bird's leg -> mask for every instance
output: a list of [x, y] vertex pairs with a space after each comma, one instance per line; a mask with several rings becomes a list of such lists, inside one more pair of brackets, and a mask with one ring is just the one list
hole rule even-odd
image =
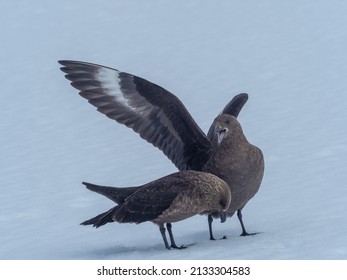
[[[212, 226], [213, 218], [211, 214], [209, 214], [208, 217], [209, 233], [210, 235], [210, 240], [216, 240], [213, 235], [212, 228]], [[228, 239], [226, 238], [228, 237], [224, 236], [220, 239]]]
[[240, 208], [237, 212], [237, 216], [240, 222], [242, 228], [242, 232], [240, 236], [246, 236], [258, 234], [259, 233], [248, 233], [245, 228], [243, 223], [241, 210]]
[[171, 247], [170, 245], [171, 248], [179, 249], [183, 249], [187, 248], [187, 247], [183, 245], [179, 247], [179, 246], [176, 245], [173, 235], [172, 230], [172, 224], [170, 223], [165, 224], [167, 225], [167, 230], [168, 230], [171, 243]]
[[208, 224], [209, 228], [210, 240], [215, 240], [214, 235], [213, 237], [212, 226], [213, 218], [211, 214], [209, 214], [208, 217]]
[[165, 224], [167, 225], [167, 230], [168, 230], [171, 243], [171, 246], [169, 247], [176, 248], [178, 247], [175, 242], [172, 231], [172, 224], [170, 223]]
[[161, 234], [166, 248], [170, 250], [171, 249], [168, 243], [165, 231], [166, 231], [166, 230], [163, 224], [160, 224], [159, 226], [160, 232]]

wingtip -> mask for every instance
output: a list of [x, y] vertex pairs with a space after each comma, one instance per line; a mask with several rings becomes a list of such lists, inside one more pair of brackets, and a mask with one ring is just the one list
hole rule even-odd
[[88, 223], [87, 221], [85, 222], [80, 223], [80, 225], [85, 226], [91, 225], [96, 228], [100, 227], [96, 224], [90, 223]]
[[239, 96], [245, 98], [243, 99], [248, 100], [249, 97], [248, 93], [240, 93]]
[[58, 63], [64, 66], [65, 66], [71, 61], [69, 60], [58, 60]]
[[90, 223], [90, 219], [85, 221], [79, 224], [85, 226], [87, 225], [91, 225], [93, 223]]
[[79, 224], [85, 226], [89, 225], [93, 225], [92, 226], [97, 228], [98, 226], [96, 220], [96, 219], [98, 216], [95, 217], [90, 219], [89, 219]]
[[68, 79], [67, 77], [69, 73], [71, 65], [73, 64], [73, 61], [69, 60], [58, 60], [58, 63], [61, 65], [60, 70], [66, 74], [65, 77]]
[[245, 104], [248, 100], [248, 94], [246, 93], [240, 93], [232, 98], [232, 99], [225, 107], [222, 112], [222, 114], [228, 114], [234, 116], [236, 119]]
[[82, 184], [88, 189], [90, 190], [94, 187], [92, 186], [96, 186], [92, 184], [87, 182], [82, 182]]
[[248, 93], [239, 93], [241, 94], [236, 94], [238, 95], [234, 96], [233, 100], [243, 100], [245, 102], [247, 101], [249, 97]]
[[87, 63], [82, 61], [71, 60], [67, 60], [63, 59], [64, 60], [58, 60], [58, 63], [65, 67], [68, 67], [74, 65], [87, 65], [91, 63]]

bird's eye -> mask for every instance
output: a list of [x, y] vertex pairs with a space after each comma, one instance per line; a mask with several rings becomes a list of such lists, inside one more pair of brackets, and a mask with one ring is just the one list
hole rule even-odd
[[228, 124], [231, 122], [229, 120], [224, 120], [226, 121], [223, 123]]

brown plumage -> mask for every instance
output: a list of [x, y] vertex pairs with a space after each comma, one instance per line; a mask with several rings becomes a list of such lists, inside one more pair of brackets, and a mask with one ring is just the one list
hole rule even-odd
[[[72, 86], [80, 90], [80, 95], [85, 98], [101, 112], [110, 118], [131, 128], [147, 141], [160, 149], [176, 166], [180, 170], [188, 170], [207, 171], [225, 179], [229, 185], [236, 194], [229, 212], [231, 216], [236, 210], [242, 229], [242, 235], [249, 235], [244, 228], [241, 211], [251, 197], [255, 195], [259, 188], [262, 179], [264, 168], [264, 161], [261, 151], [246, 140], [239, 123], [236, 119], [238, 115], [248, 98], [248, 94], [239, 94], [232, 99], [214, 121], [207, 135], [201, 130], [182, 103], [177, 97], [163, 88], [139, 77], [110, 68], [99, 65], [82, 62], [64, 60], [58, 62], [64, 66], [60, 69], [66, 73], [66, 78], [70, 80]], [[212, 215], [209, 216], [210, 239], [214, 239], [212, 231]]]
[[[250, 144], [243, 133], [241, 126], [235, 117], [226, 114], [222, 114], [215, 119], [214, 124], [214, 131], [211, 141], [211, 147], [212, 153], [203, 170], [214, 174], [228, 182], [233, 198], [227, 212], [228, 216], [232, 216], [236, 211], [242, 228], [242, 236], [251, 235], [255, 233], [248, 234], [243, 224], [241, 211], [247, 203], [258, 191], [263, 177], [264, 169], [264, 162], [263, 155], [260, 149], [254, 145]], [[209, 219], [209, 226], [213, 222], [210, 214]], [[213, 239], [213, 235], [209, 237]], [[218, 215], [211, 215], [216, 217]]]
[[[174, 240], [171, 228], [171, 223], [183, 220], [198, 214], [211, 212], [218, 213], [223, 217], [231, 201], [231, 195], [229, 186], [222, 180], [215, 175], [203, 172], [191, 171], [182, 171], [164, 177], [138, 187], [128, 188], [103, 187], [87, 183], [84, 183], [88, 189], [93, 190], [102, 189], [101, 193], [120, 204], [103, 213], [82, 223], [82, 225], [91, 225], [98, 227], [110, 222], [116, 221], [120, 223], [140, 223], [150, 221], [158, 225], [166, 248], [185, 248], [177, 246]], [[168, 229], [171, 242], [171, 247], [168, 243], [165, 232], [164, 223], [168, 223]], [[127, 193], [127, 190], [132, 190], [131, 194]]]

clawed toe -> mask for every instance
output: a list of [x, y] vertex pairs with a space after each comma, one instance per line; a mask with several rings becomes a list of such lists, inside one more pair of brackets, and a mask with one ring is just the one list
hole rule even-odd
[[171, 247], [169, 248], [175, 249], [179, 249], [179, 250], [188, 248], [188, 246], [183, 245], [179, 246], [175, 245], [171, 245]]
[[219, 240], [223, 240], [227, 239], [227, 236], [225, 235], [220, 238], [218, 239], [213, 238], [215, 237], [210, 238], [210, 240], [214, 240], [212, 241]]
[[173, 244], [169, 247], [173, 249], [177, 249], [181, 250], [182, 249], [186, 249], [191, 246], [195, 244], [193, 243], [191, 244], [178, 246], [175, 244]]
[[185, 249], [189, 247], [183, 245], [181, 246], [171, 246], [171, 248], [176, 249]]
[[260, 234], [261, 232], [252, 233], [244, 232], [239, 235], [241, 236], [250, 236]]

